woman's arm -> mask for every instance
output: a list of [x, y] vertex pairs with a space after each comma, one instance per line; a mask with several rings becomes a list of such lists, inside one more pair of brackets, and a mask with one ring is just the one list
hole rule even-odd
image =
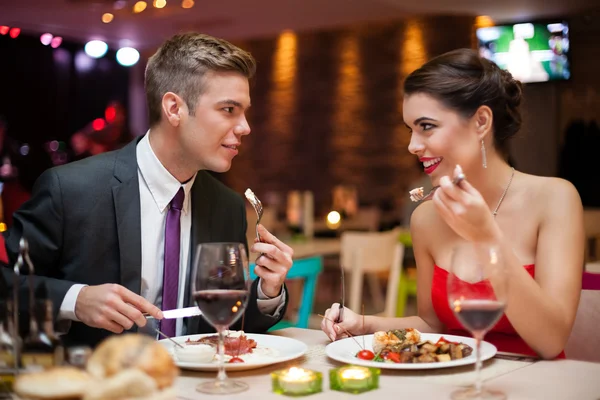
[[536, 257], [535, 280], [528, 274], [500, 232], [497, 237], [507, 264], [509, 275], [509, 290], [506, 314], [514, 328], [528, 345], [544, 358], [550, 359], [555, 357], [563, 350], [572, 329], [577, 309], [580, 293], [584, 251], [583, 211], [581, 201], [575, 188], [567, 181], [552, 179], [549, 184], [545, 185], [543, 198], [546, 202], [542, 211], [542, 221], [539, 228]]

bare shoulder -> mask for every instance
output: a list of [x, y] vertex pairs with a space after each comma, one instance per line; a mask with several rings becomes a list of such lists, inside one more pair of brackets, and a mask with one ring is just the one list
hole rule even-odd
[[524, 181], [530, 189], [533, 199], [532, 203], [542, 205], [539, 211], [561, 214], [565, 212], [580, 212], [582, 209], [582, 203], [578, 192], [572, 183], [564, 179], [553, 177], [543, 177], [524, 174]]
[[410, 221], [410, 225], [411, 231], [413, 235], [418, 232], [428, 228], [433, 224], [436, 223], [437, 218], [437, 214], [435, 211], [434, 206], [432, 201], [425, 201], [418, 206], [412, 213]]
[[421, 243], [429, 243], [434, 249], [437, 242], [447, 234], [448, 227], [439, 216], [432, 201], [426, 201], [417, 207], [412, 214], [410, 222], [410, 227], [413, 244], [416, 242]]

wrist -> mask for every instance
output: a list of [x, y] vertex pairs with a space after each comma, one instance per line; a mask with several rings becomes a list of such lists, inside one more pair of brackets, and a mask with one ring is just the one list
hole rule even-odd
[[261, 280], [261, 287], [262, 293], [266, 296], [270, 298], [274, 298], [279, 296], [281, 293], [282, 289], [282, 285], [275, 286], [266, 284], [264, 280]]
[[366, 335], [370, 333], [372, 333], [376, 330], [373, 327], [374, 323], [373, 318], [374, 320], [374, 316], [365, 316], [364, 319], [364, 325], [361, 330], [361, 335]]
[[477, 236], [475, 242], [484, 244], [482, 243], [494, 244], [498, 245], [502, 242], [503, 238], [503, 234], [498, 225], [494, 222], [491, 228], [487, 233]]
[[84, 285], [80, 290], [75, 300], [75, 304], [73, 310], [73, 312], [75, 316], [79, 321], [80, 319], [79, 315], [80, 309], [80, 301], [82, 297], [82, 296], [89, 287], [88, 285]]

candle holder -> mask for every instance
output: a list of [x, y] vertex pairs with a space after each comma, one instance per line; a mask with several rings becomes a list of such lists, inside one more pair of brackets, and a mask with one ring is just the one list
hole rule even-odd
[[322, 391], [322, 373], [297, 367], [291, 367], [291, 368], [271, 373], [272, 381], [272, 388], [274, 393], [287, 395], [290, 396], [302, 396], [314, 394]]
[[331, 369], [329, 373], [330, 383], [330, 389], [333, 390], [357, 394], [379, 388], [379, 383], [380, 369], [375, 368], [351, 365], [347, 365], [339, 368]]

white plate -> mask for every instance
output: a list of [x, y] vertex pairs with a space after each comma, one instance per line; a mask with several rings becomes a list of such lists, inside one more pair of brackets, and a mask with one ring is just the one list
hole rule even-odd
[[[460, 359], [450, 361], [426, 363], [398, 363], [378, 362], [362, 360], [355, 357], [356, 353], [363, 349], [355, 342], [354, 338], [362, 347], [363, 340], [363, 336], [356, 336], [353, 338], [347, 338], [336, 341], [326, 346], [326, 355], [331, 358], [342, 363], [387, 369], [433, 369], [453, 367], [473, 364], [476, 362], [475, 351], [476, 346], [473, 338], [452, 335], [432, 334], [421, 333], [422, 342], [428, 340], [435, 343], [443, 336], [447, 340], [453, 342], [461, 342], [470, 346], [473, 348], [473, 352], [470, 356]], [[481, 345], [482, 362], [491, 358], [496, 354], [497, 349], [493, 344], [483, 341]], [[364, 335], [365, 349], [373, 351], [372, 343], [373, 335]]]
[[[280, 336], [261, 334], [255, 334], [245, 333], [247, 337], [257, 342], [257, 348], [267, 348], [275, 351], [277, 356], [269, 356], [256, 360], [252, 360], [242, 363], [224, 364], [227, 371], [238, 371], [258, 368], [295, 359], [305, 354], [307, 350], [307, 345], [297, 340]], [[166, 338], [158, 342], [167, 348], [175, 361], [176, 365], [183, 369], [203, 371], [218, 371], [218, 365], [216, 361], [208, 363], [198, 363], [177, 361], [173, 347], [176, 346]], [[214, 335], [215, 334], [202, 334], [174, 337], [172, 339], [179, 343], [184, 344], [187, 339], [193, 340], [197, 340], [202, 337]]]

